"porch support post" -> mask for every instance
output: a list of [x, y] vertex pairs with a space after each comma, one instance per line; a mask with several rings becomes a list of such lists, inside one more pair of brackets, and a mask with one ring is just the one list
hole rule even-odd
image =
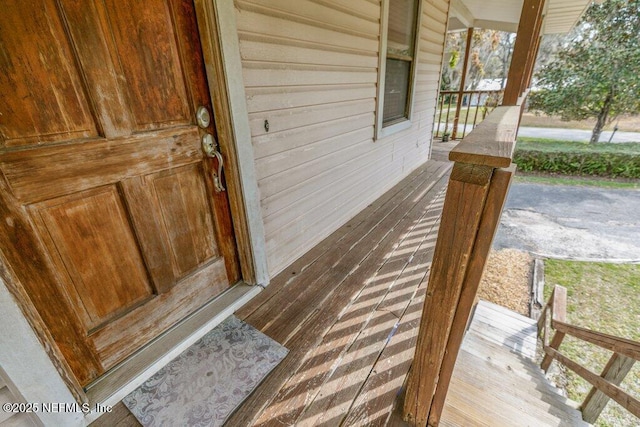
[[428, 421], [430, 425], [435, 426], [439, 424], [445, 401], [455, 364], [473, 308], [485, 265], [504, 205], [511, 181], [516, 169], [514, 163], [508, 168], [495, 169], [489, 187], [475, 242], [470, 258], [465, 278], [463, 282], [459, 300], [457, 305], [438, 380]]
[[[527, 75], [525, 81], [525, 89], [529, 88], [531, 85], [532, 78], [538, 53], [542, 38], [540, 34], [536, 40], [536, 42], [533, 48], [532, 55], [532, 60], [529, 65], [527, 71]], [[543, 20], [540, 20], [541, 25]]]
[[417, 341], [416, 352], [407, 380], [403, 408], [404, 419], [415, 426], [438, 426], [452, 372], [474, 302], [478, 286], [508, 190], [510, 181], [515, 169], [511, 162], [520, 113], [520, 106], [510, 107], [499, 107], [466, 137], [450, 154], [449, 159], [455, 162], [447, 190]]
[[513, 106], [517, 104], [519, 98], [524, 92], [528, 86], [532, 70], [536, 59], [538, 40], [542, 25], [545, 0], [524, 0], [523, 6], [510, 67], [502, 105], [509, 106]]
[[462, 102], [466, 83], [466, 79], [468, 67], [469, 56], [472, 42], [473, 32], [473, 28], [469, 27], [467, 31], [467, 34], [465, 50], [463, 61], [463, 66], [460, 85], [459, 88], [455, 113], [452, 134], [451, 139], [455, 140], [457, 136], [457, 132], [459, 120], [461, 113]]

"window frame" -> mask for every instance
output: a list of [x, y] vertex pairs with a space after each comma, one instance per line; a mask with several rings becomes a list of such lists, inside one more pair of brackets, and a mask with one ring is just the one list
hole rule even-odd
[[384, 126], [383, 121], [387, 52], [387, 44], [389, 21], [389, 12], [390, 0], [383, 0], [381, 10], [381, 20], [379, 62], [378, 64], [376, 114], [375, 139], [378, 140], [398, 132], [409, 128], [413, 126], [412, 118], [414, 107], [415, 90], [416, 86], [417, 67], [420, 43], [420, 33], [422, 18], [423, 0], [417, 0], [416, 15], [416, 19], [414, 31], [414, 48], [413, 57], [409, 74], [409, 85], [407, 93], [407, 116], [404, 120], [400, 119], [397, 122]]

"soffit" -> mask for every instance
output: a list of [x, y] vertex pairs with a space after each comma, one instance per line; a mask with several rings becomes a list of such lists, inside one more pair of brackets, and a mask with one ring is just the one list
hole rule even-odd
[[[500, 30], [504, 31], [517, 32], [518, 25], [523, 4], [523, 0], [451, 0], [451, 7], [449, 25], [449, 31], [461, 30], [470, 27]], [[546, 16], [542, 34], [566, 33], [575, 25], [592, 0], [548, 0], [546, 6]]]

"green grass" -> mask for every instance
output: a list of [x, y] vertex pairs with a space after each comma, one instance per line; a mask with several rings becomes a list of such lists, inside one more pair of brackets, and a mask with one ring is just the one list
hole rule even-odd
[[[460, 111], [460, 115], [459, 122], [460, 125], [464, 124], [466, 118], [468, 125], [472, 124], [477, 111], [477, 121], [478, 123], [482, 121], [484, 112], [484, 107], [472, 106], [474, 107], [462, 107]], [[440, 117], [442, 125], [447, 117], [447, 106], [445, 103], [442, 113], [442, 117], [439, 116], [440, 110], [436, 110], [436, 119]], [[452, 124], [454, 122], [455, 112], [455, 104], [452, 104], [449, 113], [448, 123]]]
[[[640, 341], [640, 264], [619, 264], [550, 260], [545, 262], [545, 298], [548, 299], [554, 285], [558, 284], [567, 288], [567, 315], [569, 323], [617, 336]], [[561, 352], [573, 360], [588, 368], [599, 375], [611, 355], [611, 352], [567, 336], [560, 348]], [[638, 419], [611, 400], [595, 425], [600, 426], [625, 426], [637, 425]], [[590, 385], [572, 372], [567, 371], [568, 382], [567, 391], [571, 399], [581, 403], [590, 389]], [[634, 397], [640, 397], [640, 364], [636, 364], [621, 386]]]
[[546, 152], [563, 153], [571, 152], [594, 153], [617, 153], [640, 154], [640, 142], [622, 143], [605, 143], [601, 142], [597, 144], [589, 144], [588, 142], [568, 141], [551, 139], [547, 139], [531, 137], [519, 137], [517, 144], [518, 149], [536, 150]]

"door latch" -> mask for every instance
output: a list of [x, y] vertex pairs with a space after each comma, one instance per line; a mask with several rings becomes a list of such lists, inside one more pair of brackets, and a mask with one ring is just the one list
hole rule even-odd
[[212, 173], [214, 188], [216, 192], [220, 192], [227, 191], [223, 185], [221, 180], [224, 163], [221, 154], [218, 150], [218, 146], [213, 135], [207, 133], [202, 136], [202, 144], [203, 150], [206, 156], [212, 158], [216, 158], [218, 163], [217, 172], [215, 169]]

